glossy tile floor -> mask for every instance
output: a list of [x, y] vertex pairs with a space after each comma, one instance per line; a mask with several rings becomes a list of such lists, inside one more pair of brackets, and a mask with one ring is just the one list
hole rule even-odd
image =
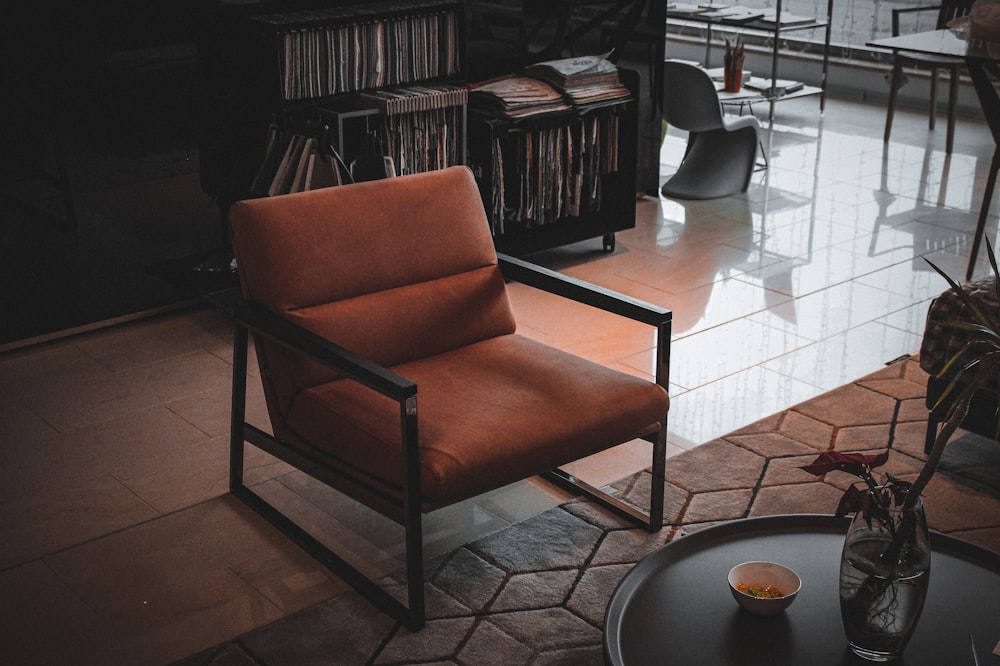
[[[0, 463], [0, 663], [168, 663], [339, 593], [346, 587], [226, 493], [228, 394], [231, 372], [228, 323], [211, 309], [197, 308], [0, 355], [0, 422], [4, 423]], [[944, 129], [929, 134], [923, 115], [899, 112], [891, 144], [881, 143], [884, 108], [832, 100], [821, 118], [814, 98], [778, 105], [766, 169], [756, 173], [749, 193], [704, 203], [641, 198], [636, 229], [619, 234], [616, 252], [604, 254], [595, 240], [537, 256], [538, 260], [565, 272], [673, 309], [670, 450], [674, 454], [880, 368], [888, 360], [917, 351], [928, 300], [946, 287], [920, 258], [928, 256], [953, 275], [962, 276], [993, 146], [982, 121], [961, 119], [953, 156], [943, 154]], [[376, 574], [396, 569], [401, 551], [399, 531], [260, 453], [248, 459], [248, 480]], [[524, 333], [635, 374], [650, 374], [651, 331], [512, 286], [512, 298]], [[434, 514], [426, 521], [431, 556], [545, 509], [565, 496], [534, 479]], [[577, 465], [581, 474], [596, 483], [611, 481], [647, 464], [648, 445], [635, 442]], [[683, 137], [670, 132], [663, 148], [665, 178], [683, 153]], [[250, 413], [262, 425], [266, 416], [258, 387], [251, 381]]]

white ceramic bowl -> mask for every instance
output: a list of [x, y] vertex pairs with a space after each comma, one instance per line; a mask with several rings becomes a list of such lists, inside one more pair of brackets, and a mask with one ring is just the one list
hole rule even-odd
[[[739, 564], [731, 569], [728, 576], [729, 587], [734, 598], [746, 610], [757, 615], [769, 615], [781, 612], [787, 608], [795, 598], [801, 587], [801, 580], [794, 571], [782, 565], [770, 562], [755, 561]], [[739, 589], [742, 584], [751, 588], [769, 587], [782, 595], [775, 597], [757, 596]]]

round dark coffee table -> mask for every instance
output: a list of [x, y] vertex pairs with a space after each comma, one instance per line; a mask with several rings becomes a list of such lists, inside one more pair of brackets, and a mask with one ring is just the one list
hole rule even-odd
[[[851, 654], [841, 623], [838, 595], [838, 574], [840, 553], [848, 521], [825, 515], [785, 515], [734, 521], [707, 528], [675, 540], [639, 562], [622, 580], [611, 597], [605, 618], [604, 641], [606, 661], [613, 665], [714, 666], [728, 665], [795, 666], [855, 665], [869, 663]], [[974, 634], [982, 666], [1000, 664], [1000, 658], [990, 653], [1000, 638], [1000, 554], [939, 533], [931, 533], [932, 557], [929, 593], [918, 627], [904, 655], [905, 666], [973, 664], [969, 635]], [[765, 617], [751, 615], [738, 607], [727, 586], [727, 575], [732, 565], [751, 560], [772, 560], [793, 568], [802, 578], [802, 588], [793, 604], [782, 614]]]

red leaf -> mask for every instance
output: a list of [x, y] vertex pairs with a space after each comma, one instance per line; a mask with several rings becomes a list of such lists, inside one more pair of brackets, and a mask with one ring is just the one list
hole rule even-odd
[[845, 471], [861, 478], [866, 478], [869, 474], [870, 469], [884, 464], [888, 458], [888, 450], [879, 454], [869, 455], [858, 453], [843, 453], [832, 451], [822, 453], [809, 465], [801, 466], [802, 469], [812, 474], [819, 476], [835, 470]]
[[862, 508], [864, 494], [856, 486], [852, 485], [847, 488], [836, 509], [835, 515], [838, 517], [844, 516], [850, 513], [854, 513]]

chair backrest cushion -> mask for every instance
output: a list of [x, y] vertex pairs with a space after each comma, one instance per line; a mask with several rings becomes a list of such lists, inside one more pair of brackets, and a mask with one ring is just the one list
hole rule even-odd
[[[444, 170], [268, 198], [241, 201], [232, 206], [230, 214], [234, 248], [244, 297], [279, 313], [323, 337], [388, 367], [515, 331], [514, 321], [479, 191], [468, 167], [454, 167]], [[337, 378], [335, 373], [268, 344], [264, 346], [279, 413], [284, 414], [292, 397], [300, 390]]]
[[716, 88], [708, 72], [700, 67], [686, 62], [667, 60], [664, 64], [664, 113], [667, 123], [685, 131], [698, 132], [723, 128], [722, 113]]

